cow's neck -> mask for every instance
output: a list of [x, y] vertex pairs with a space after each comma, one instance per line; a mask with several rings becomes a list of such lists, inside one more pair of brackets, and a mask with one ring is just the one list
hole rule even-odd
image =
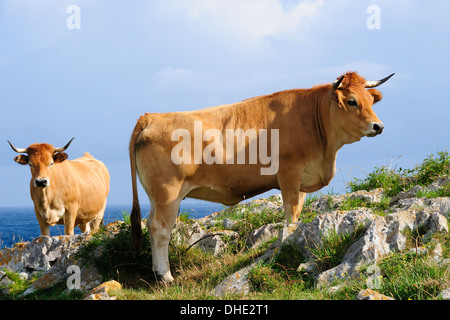
[[50, 188], [51, 187], [41, 188], [40, 188], [32, 186], [32, 194], [33, 202], [41, 209], [45, 209], [49, 208], [50, 204], [50, 200], [49, 193], [51, 193]]
[[331, 94], [321, 92], [315, 96], [315, 134], [318, 150], [317, 150], [319, 158], [322, 158], [322, 173], [321, 178], [324, 185], [327, 185], [334, 176], [336, 171], [336, 167], [335, 164], [338, 150], [345, 144], [342, 140], [340, 134], [334, 128], [331, 109], [333, 106], [331, 100]]
[[335, 130], [333, 123], [331, 108], [333, 107], [331, 100], [331, 95], [327, 94], [317, 94], [315, 98], [315, 134], [317, 146], [320, 148], [320, 152], [325, 155], [325, 158], [330, 158], [335, 159], [337, 151], [346, 143], [341, 139], [341, 135]]

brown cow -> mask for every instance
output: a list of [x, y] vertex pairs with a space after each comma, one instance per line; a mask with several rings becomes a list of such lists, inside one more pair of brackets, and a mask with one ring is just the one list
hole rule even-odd
[[136, 181], [137, 174], [151, 202], [150, 216], [147, 222], [151, 240], [153, 265], [155, 271], [166, 281], [172, 281], [168, 257], [168, 243], [180, 203], [184, 197], [189, 197], [233, 205], [245, 199], [272, 189], [280, 189], [288, 222], [293, 223], [297, 221], [302, 208], [306, 193], [314, 192], [329, 184], [335, 173], [335, 163], [337, 152], [343, 145], [355, 142], [366, 136], [372, 137], [381, 133], [384, 126], [372, 110], [372, 105], [382, 99], [382, 94], [376, 89], [365, 89], [376, 87], [389, 79], [393, 75], [378, 81], [368, 81], [354, 72], [348, 72], [331, 84], [317, 86], [310, 89], [289, 90], [245, 100], [238, 103], [208, 108], [196, 111], [159, 114], [145, 114], [139, 118], [132, 134], [129, 148], [133, 190], [132, 229], [138, 251], [141, 239], [140, 214]]
[[73, 139], [62, 148], [56, 148], [48, 144], [33, 144], [26, 148], [16, 148], [8, 141], [14, 151], [18, 153], [26, 153], [27, 155], [22, 154], [14, 158], [17, 163], [30, 166], [32, 177], [30, 183], [30, 189], [31, 197], [34, 203], [35, 213], [40, 226], [42, 235], [50, 235], [49, 227], [58, 224], [64, 224], [65, 235], [72, 235], [77, 224], [82, 232], [96, 231], [102, 222], [108, 196], [110, 176], [106, 167], [101, 161], [97, 160], [87, 152], [80, 158], [73, 160], [65, 160], [69, 157], [64, 151], [68, 148]]

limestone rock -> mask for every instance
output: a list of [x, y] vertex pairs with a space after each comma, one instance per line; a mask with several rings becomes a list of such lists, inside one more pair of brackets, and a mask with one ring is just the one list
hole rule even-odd
[[218, 297], [222, 297], [228, 295], [243, 295], [247, 294], [250, 290], [248, 279], [248, 275], [250, 271], [254, 266], [254, 264], [246, 267], [230, 275], [226, 278], [218, 285], [213, 289], [212, 293]]
[[90, 235], [86, 233], [68, 236], [41, 236], [30, 242], [20, 243], [11, 248], [6, 248], [0, 251], [0, 269], [5, 268], [21, 275], [24, 279], [28, 279], [38, 272], [39, 276], [21, 296], [25, 296], [38, 290], [50, 287], [57, 283], [64, 281], [70, 276], [67, 272], [69, 266], [74, 265], [80, 267], [80, 290], [87, 290], [92, 288], [101, 283], [101, 276], [93, 265], [88, 266], [83, 264], [77, 259], [75, 254], [84, 243], [90, 239]]
[[261, 227], [251, 232], [246, 242], [249, 249], [256, 248], [258, 247], [266, 241], [270, 240], [274, 237], [278, 236], [280, 228], [283, 226], [283, 223], [271, 223], [273, 224], [268, 224]]
[[172, 232], [171, 238], [174, 243], [179, 245], [183, 244], [186, 246], [190, 246], [196, 243], [206, 235], [206, 232], [202, 228], [200, 224], [196, 220], [193, 224], [190, 223], [178, 222]]
[[450, 287], [448, 287], [439, 294], [439, 297], [444, 300], [450, 300]]

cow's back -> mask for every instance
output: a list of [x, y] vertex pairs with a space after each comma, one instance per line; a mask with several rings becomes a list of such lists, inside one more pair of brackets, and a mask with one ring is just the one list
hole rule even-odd
[[[59, 180], [67, 183], [67, 187], [72, 189], [68, 191], [68, 197], [67, 201], [75, 201], [78, 203], [79, 211], [79, 218], [83, 219], [83, 215], [85, 215], [87, 220], [90, 219], [86, 216], [90, 216], [101, 210], [105, 204], [109, 191], [109, 186], [110, 178], [109, 173], [104, 163], [96, 159], [88, 153], [86, 152], [83, 157], [73, 160], [63, 162], [66, 164], [62, 173], [65, 177]], [[65, 186], [61, 186], [61, 188], [65, 188]]]
[[96, 190], [99, 195], [103, 193], [105, 198], [109, 192], [109, 188], [110, 176], [108, 171], [105, 165], [102, 161], [96, 159], [91, 155], [87, 151], [82, 157], [72, 160], [71, 162], [73, 166], [76, 170], [81, 182], [86, 188], [91, 187], [91, 185], [95, 185]]

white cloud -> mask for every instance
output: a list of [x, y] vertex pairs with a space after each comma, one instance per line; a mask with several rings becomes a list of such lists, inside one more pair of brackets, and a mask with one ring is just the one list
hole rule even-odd
[[288, 8], [284, 7], [280, 0], [184, 0], [168, 6], [173, 10], [181, 10], [184, 18], [191, 22], [203, 24], [207, 29], [224, 34], [227, 33], [234, 37], [238, 37], [247, 41], [258, 41], [267, 36], [276, 36], [296, 33], [305, 25], [310, 18], [318, 15], [319, 9], [323, 4], [323, 0], [303, 0]]

